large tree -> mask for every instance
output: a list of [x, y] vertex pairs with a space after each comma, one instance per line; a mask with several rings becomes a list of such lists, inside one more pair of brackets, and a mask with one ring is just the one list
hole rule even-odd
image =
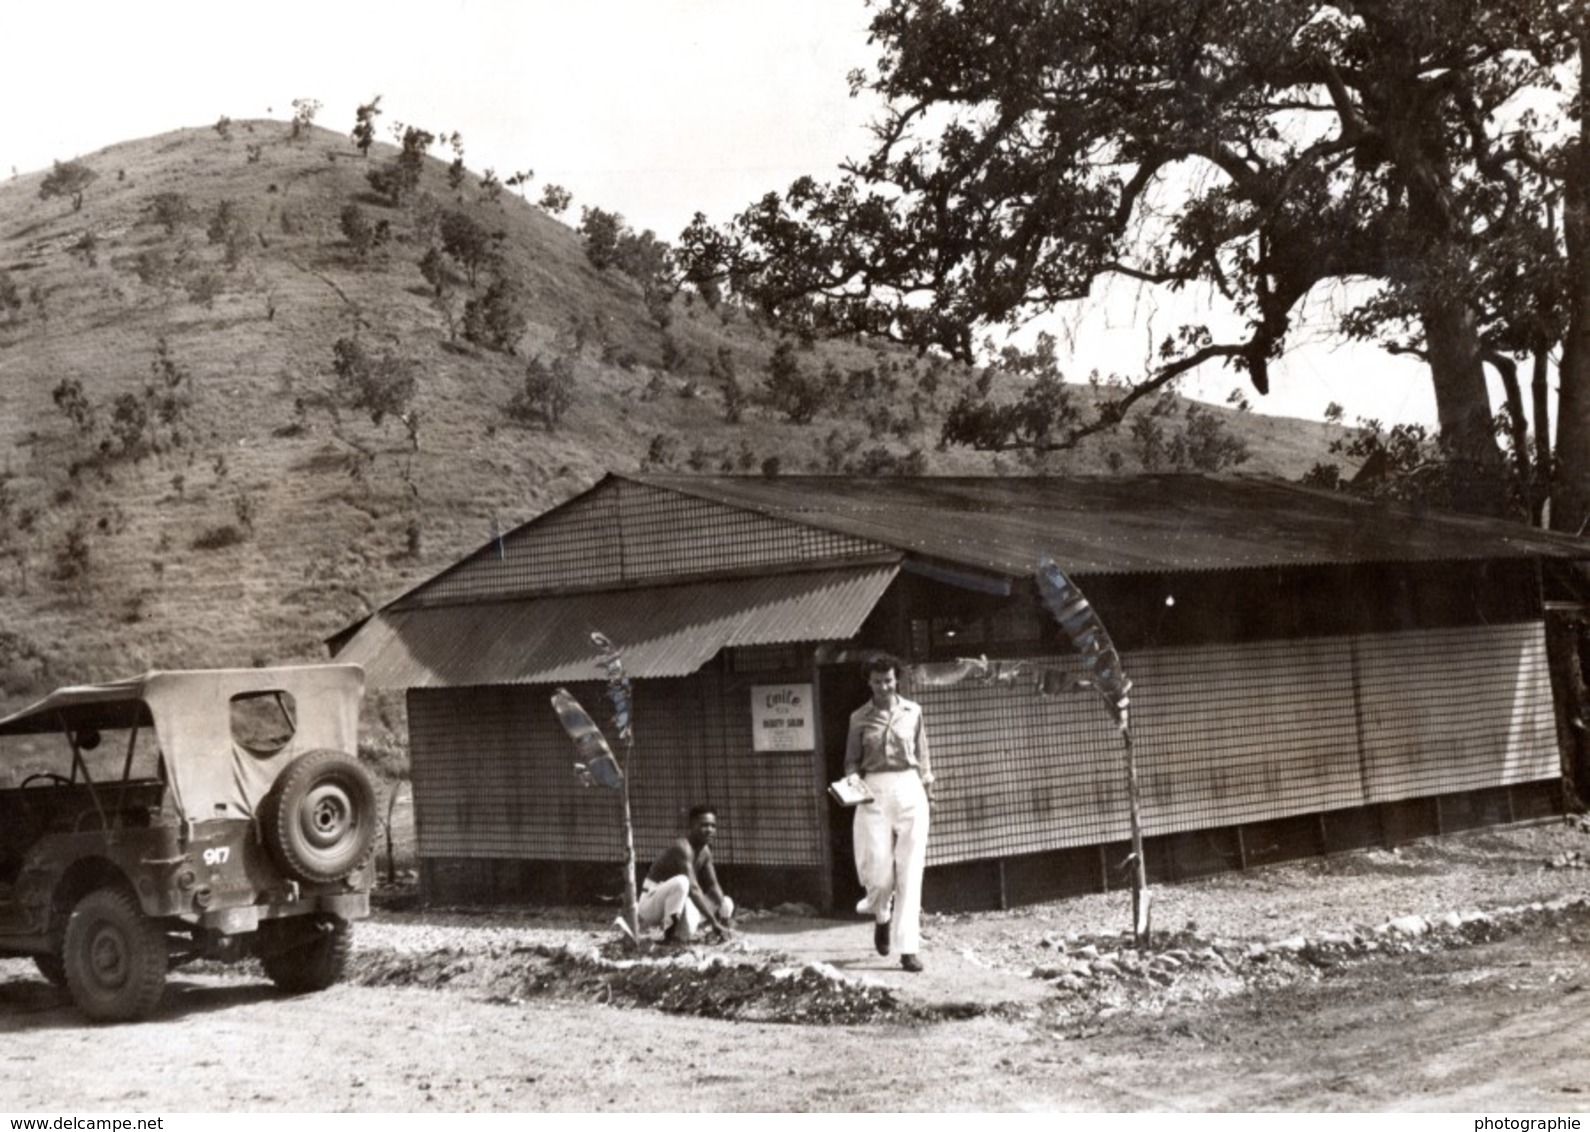
[[[1240, 333], [1222, 333], [1217, 324], [1184, 327], [1091, 418], [1041, 440], [1050, 447], [1115, 424], [1132, 404], [1196, 367], [1219, 362], [1245, 372], [1262, 394], [1303, 299], [1325, 284], [1374, 280], [1373, 296], [1349, 316], [1345, 329], [1421, 355], [1427, 362], [1453, 470], [1451, 502], [1490, 513], [1506, 506], [1484, 363], [1519, 346], [1497, 332], [1503, 311], [1486, 290], [1531, 247], [1517, 232], [1540, 224], [1545, 178], [1522, 175], [1530, 160], [1547, 154], [1552, 112], [1530, 118], [1519, 109], [1562, 79], [1580, 7], [1571, 0], [1399, 0], [1331, 6], [1310, 0], [884, 0], [871, 25], [881, 54], [875, 75], [852, 77], [886, 102], [874, 151], [832, 185], [805, 178], [716, 229], [700, 218], [683, 236], [686, 273], [700, 282], [724, 280], [772, 314], [818, 333], [869, 333], [971, 359], [982, 330], [1021, 323], [1119, 278], [1175, 289], [1207, 286], [1239, 317]], [[970, 411], [957, 420], [988, 423]]]

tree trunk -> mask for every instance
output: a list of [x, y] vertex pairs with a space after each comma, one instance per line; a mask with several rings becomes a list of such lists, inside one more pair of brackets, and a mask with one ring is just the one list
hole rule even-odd
[[1449, 447], [1451, 466], [1449, 505], [1458, 511], [1493, 516], [1505, 515], [1507, 510], [1503, 460], [1493, 432], [1491, 405], [1484, 372], [1477, 321], [1473, 312], [1461, 298], [1434, 290], [1424, 301], [1422, 316], [1441, 432]]
[[[1578, 532], [1590, 521], [1590, 115], [1582, 115], [1579, 136], [1569, 148], [1564, 186], [1564, 230], [1568, 269], [1568, 323], [1559, 373], [1560, 387], [1555, 461], [1557, 474], [1552, 495], [1550, 526], [1555, 530]], [[1590, 18], [1580, 25], [1580, 75], [1590, 75]]]

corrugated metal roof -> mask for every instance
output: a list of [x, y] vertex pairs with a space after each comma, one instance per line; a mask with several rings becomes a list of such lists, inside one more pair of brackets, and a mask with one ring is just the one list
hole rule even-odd
[[374, 687], [435, 687], [517, 683], [540, 684], [596, 679], [602, 674], [590, 632], [601, 631], [618, 647], [628, 673], [637, 677], [677, 677], [695, 672], [724, 647], [847, 639], [854, 635], [899, 571], [896, 564], [726, 579], [697, 583], [404, 610], [385, 609], [369, 619], [338, 654], [338, 660], [361, 664]]
[[1185, 571], [1270, 566], [1533, 557], [1590, 558], [1590, 540], [1533, 529], [1521, 524], [1372, 501], [1265, 478], [1176, 475], [1053, 478], [637, 476], [637, 482], [883, 543], [916, 555], [1010, 575], [1030, 575], [1039, 556], [1048, 553], [1071, 575]]

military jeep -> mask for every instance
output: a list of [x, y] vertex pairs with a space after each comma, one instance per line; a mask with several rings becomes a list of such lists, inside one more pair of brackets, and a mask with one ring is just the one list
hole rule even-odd
[[66, 987], [83, 1014], [98, 1021], [144, 1018], [158, 1005], [169, 969], [195, 959], [230, 961], [256, 957], [276, 985], [293, 994], [325, 989], [343, 976], [351, 943], [351, 921], [367, 915], [377, 808], [373, 781], [354, 756], [364, 677], [357, 665], [154, 672], [103, 685], [66, 687], [0, 721], [0, 957], [31, 956], [46, 979]]

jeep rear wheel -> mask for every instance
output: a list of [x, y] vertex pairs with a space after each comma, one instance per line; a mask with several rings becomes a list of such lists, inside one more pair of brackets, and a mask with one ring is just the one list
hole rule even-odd
[[367, 771], [352, 758], [335, 751], [321, 750], [308, 752], [293, 761], [278, 778], [271, 802], [264, 808], [265, 836], [279, 864], [293, 878], [312, 884], [335, 882], [348, 876], [365, 862], [373, 848], [377, 806], [374, 785]]
[[333, 916], [315, 916], [312, 932], [305, 941], [281, 950], [268, 951], [261, 956], [261, 963], [268, 977], [282, 990], [294, 994], [308, 993], [324, 990], [342, 980], [345, 975], [351, 950], [352, 928], [349, 922]]
[[130, 892], [114, 887], [90, 891], [73, 909], [66, 928], [63, 952], [66, 985], [82, 1013], [97, 1021], [126, 1021], [140, 1019], [152, 1012], [163, 994], [167, 967], [166, 937], [160, 926], [145, 916]]

